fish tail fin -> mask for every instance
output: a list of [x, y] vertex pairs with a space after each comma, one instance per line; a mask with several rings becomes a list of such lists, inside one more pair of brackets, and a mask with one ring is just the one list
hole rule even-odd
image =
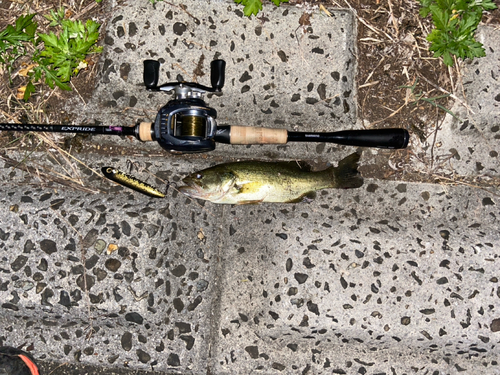
[[340, 161], [337, 168], [333, 168], [333, 174], [335, 186], [337, 188], [347, 189], [352, 188], [358, 188], [362, 186], [364, 181], [358, 170], [358, 164], [360, 157], [360, 153], [353, 153]]

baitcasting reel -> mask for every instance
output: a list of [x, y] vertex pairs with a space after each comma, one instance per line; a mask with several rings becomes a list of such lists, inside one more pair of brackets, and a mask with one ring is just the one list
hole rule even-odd
[[166, 150], [175, 153], [197, 153], [215, 150], [216, 143], [239, 144], [285, 144], [289, 142], [326, 142], [354, 146], [393, 149], [407, 148], [409, 140], [408, 130], [397, 128], [357, 130], [318, 133], [312, 132], [290, 132], [285, 129], [277, 129], [248, 126], [217, 126], [216, 122], [217, 110], [207, 106], [203, 99], [203, 94], [210, 92], [220, 92], [225, 82], [225, 60], [214, 60], [211, 64], [211, 88], [196, 83], [180, 82], [168, 83], [158, 86], [160, 63], [154, 60], [145, 60], [144, 65], [144, 83], [148, 91], [159, 91], [172, 92], [176, 96], [159, 110], [154, 123], [142, 122], [132, 127], [74, 126], [34, 124], [16, 124], [0, 123], [0, 130], [72, 133], [84, 133], [133, 136], [142, 141], [157, 141]]
[[[215, 119], [217, 115], [216, 110], [206, 105], [203, 99], [203, 94], [210, 92], [220, 92], [224, 85], [225, 75], [225, 60], [214, 60], [211, 64], [211, 87], [204, 86], [196, 83], [178, 82], [168, 83], [158, 86], [160, 63], [154, 60], [145, 60], [144, 65], [144, 83], [148, 91], [162, 91], [174, 93], [175, 99], [169, 101], [165, 106], [161, 108], [151, 129], [152, 140], [156, 140], [163, 148], [172, 152], [186, 153], [211, 151], [215, 149], [215, 137], [217, 128]], [[148, 122], [138, 125], [146, 128], [147, 134]]]

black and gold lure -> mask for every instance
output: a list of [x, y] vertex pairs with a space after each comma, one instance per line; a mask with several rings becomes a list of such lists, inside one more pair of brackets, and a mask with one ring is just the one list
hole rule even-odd
[[113, 181], [119, 184], [152, 197], [162, 198], [166, 195], [158, 190], [152, 186], [133, 177], [126, 174], [115, 168], [111, 167], [103, 167], [102, 172], [104, 176]]

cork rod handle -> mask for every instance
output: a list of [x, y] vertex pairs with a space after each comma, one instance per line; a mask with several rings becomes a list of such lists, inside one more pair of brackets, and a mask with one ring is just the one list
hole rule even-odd
[[275, 129], [259, 127], [243, 126], [231, 126], [230, 135], [230, 143], [233, 144], [247, 145], [252, 144], [287, 144], [288, 132], [286, 129]]
[[149, 141], [153, 141], [152, 130], [152, 128], [153, 124], [149, 122], [141, 122], [138, 126], [138, 133], [137, 133], [139, 140], [145, 142]]

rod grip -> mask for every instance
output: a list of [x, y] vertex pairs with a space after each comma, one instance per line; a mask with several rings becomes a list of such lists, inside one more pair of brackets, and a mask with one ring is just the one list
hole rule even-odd
[[286, 129], [276, 129], [259, 127], [243, 126], [230, 126], [230, 143], [243, 145], [254, 144], [287, 144], [288, 132]]
[[348, 145], [367, 147], [385, 148], [392, 149], [399, 149], [407, 147], [409, 140], [409, 134], [406, 129], [396, 128], [387, 128], [383, 129], [375, 129], [359, 130], [341, 131], [336, 133], [336, 135], [343, 140], [337, 143]]
[[145, 142], [149, 141], [153, 141], [152, 126], [153, 124], [149, 122], [142, 122], [138, 124], [138, 130], [137, 132], [139, 140]]

